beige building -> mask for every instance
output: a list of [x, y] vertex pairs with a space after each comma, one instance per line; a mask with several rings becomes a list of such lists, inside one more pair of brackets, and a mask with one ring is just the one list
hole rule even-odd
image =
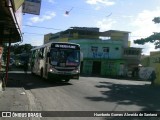
[[141, 59], [141, 63], [143, 67], [149, 67], [155, 70], [156, 74], [156, 77], [155, 84], [160, 85], [160, 51], [155, 51], [157, 52], [150, 52], [150, 55], [145, 56], [147, 55], [143, 55]]
[[156, 51], [158, 52], [150, 52], [150, 66], [154, 68], [156, 72], [156, 77], [157, 77], [155, 81], [156, 84], [159, 85], [160, 85], [160, 51]]

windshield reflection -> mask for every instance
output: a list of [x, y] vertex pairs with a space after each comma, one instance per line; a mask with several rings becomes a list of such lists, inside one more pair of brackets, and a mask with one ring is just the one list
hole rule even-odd
[[50, 54], [51, 64], [55, 66], [78, 66], [80, 61], [80, 55], [78, 50], [66, 49], [51, 49]]

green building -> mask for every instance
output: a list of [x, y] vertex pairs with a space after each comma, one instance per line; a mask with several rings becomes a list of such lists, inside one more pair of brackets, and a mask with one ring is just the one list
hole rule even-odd
[[121, 56], [122, 56], [122, 50], [123, 52], [121, 45], [122, 47], [122, 42], [120, 41], [103, 40], [99, 39], [94, 39], [96, 40], [90, 39], [81, 39], [77, 40], [70, 40], [70, 42], [76, 43], [80, 44], [81, 48], [82, 56], [83, 56], [83, 60], [81, 63], [81, 69], [83, 74], [90, 75], [95, 75], [110, 76], [114, 76], [118, 75], [119, 68], [121, 64], [124, 64], [124, 61]]
[[[129, 33], [130, 32], [122, 31], [111, 30], [103, 32], [99, 32], [99, 28], [78, 27], [72, 27], [72, 28], [65, 30], [67, 31], [63, 31], [53, 34], [51, 33], [44, 36], [44, 43], [50, 42], [51, 41], [66, 42], [70, 42], [80, 44], [81, 48], [81, 59], [82, 57], [81, 64], [81, 73], [87, 75], [109, 76], [126, 75], [128, 71], [128, 67], [130, 66], [130, 61], [132, 66], [133, 65], [138, 66], [139, 62], [137, 55], [139, 56], [141, 52], [140, 51], [140, 49], [138, 49], [139, 52], [136, 53], [137, 49], [132, 48], [132, 50], [130, 50], [128, 39]], [[130, 52], [125, 52], [128, 51]], [[136, 63], [135, 61], [136, 58]]]

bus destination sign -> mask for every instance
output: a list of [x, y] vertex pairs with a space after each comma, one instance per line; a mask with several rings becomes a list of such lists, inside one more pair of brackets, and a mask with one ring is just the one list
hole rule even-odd
[[55, 47], [58, 48], [68, 48], [75, 49], [77, 47], [73, 45], [60, 44], [55, 44]]

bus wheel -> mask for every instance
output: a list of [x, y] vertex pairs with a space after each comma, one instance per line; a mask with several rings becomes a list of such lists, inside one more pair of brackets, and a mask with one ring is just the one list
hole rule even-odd
[[65, 79], [65, 82], [69, 82], [71, 80], [69, 79]]
[[43, 77], [43, 68], [41, 68], [41, 74], [40, 75], [42, 79]]

